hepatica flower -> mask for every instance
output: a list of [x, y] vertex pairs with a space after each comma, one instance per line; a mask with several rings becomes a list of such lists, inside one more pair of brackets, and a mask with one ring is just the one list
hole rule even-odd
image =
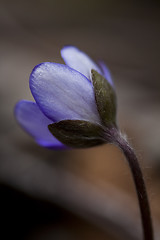
[[87, 55], [75, 47], [71, 46], [67, 46], [60, 51], [65, 64], [61, 64], [49, 62], [42, 63], [36, 66], [31, 73], [29, 82], [31, 91], [34, 98], [35, 102], [24, 100], [19, 101], [15, 108], [15, 114], [18, 122], [35, 140], [41, 146], [53, 149], [78, 148], [90, 147], [105, 143], [112, 143], [118, 146], [124, 153], [131, 169], [138, 196], [142, 222], [143, 226], [144, 240], [153, 240], [152, 224], [148, 199], [142, 174], [135, 154], [126, 139], [120, 132], [116, 123], [116, 96], [112, 80], [109, 71], [103, 62], [97, 64]]
[[103, 62], [97, 64], [88, 56], [86, 54], [75, 47], [71, 46], [66, 46], [61, 51], [61, 55], [65, 63], [66, 64], [61, 64], [50, 62], [45, 62], [36, 66], [31, 73], [29, 82], [31, 91], [34, 98], [35, 102], [23, 100], [17, 103], [15, 110], [16, 117], [20, 125], [31, 135], [32, 135], [37, 143], [42, 146], [54, 149], [62, 149], [68, 147], [74, 147], [78, 148], [83, 147], [89, 147], [101, 144], [107, 141], [103, 137], [104, 129], [108, 129], [115, 125], [116, 125], [116, 99], [112, 80], [109, 71]]

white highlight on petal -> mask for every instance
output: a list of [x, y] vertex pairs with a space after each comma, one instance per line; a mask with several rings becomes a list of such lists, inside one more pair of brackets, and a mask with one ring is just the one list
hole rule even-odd
[[41, 111], [35, 102], [24, 100], [20, 100], [22, 101], [18, 102], [15, 108], [15, 112], [16, 118], [18, 122], [31, 136], [35, 138], [36, 142], [40, 145], [47, 147], [56, 148], [54, 149], [62, 148], [65, 146], [60, 142], [52, 135], [48, 129], [48, 125], [54, 122], [50, 120], [41, 112]]
[[100, 123], [100, 120], [95, 101], [95, 99], [92, 85], [85, 76], [63, 64], [49, 63], [46, 62], [39, 65], [34, 68], [31, 74], [30, 79], [30, 85], [31, 91], [38, 105], [45, 115], [49, 118], [54, 122], [69, 119], [76, 119], [89, 121], [97, 123]]
[[73, 46], [65, 46], [61, 51], [61, 55], [66, 64], [67, 65], [72, 68], [78, 71], [84, 75], [90, 80], [91, 78], [91, 69], [93, 69], [97, 71], [98, 73], [102, 74], [100, 69], [97, 65], [88, 55], [81, 51], [77, 48]]

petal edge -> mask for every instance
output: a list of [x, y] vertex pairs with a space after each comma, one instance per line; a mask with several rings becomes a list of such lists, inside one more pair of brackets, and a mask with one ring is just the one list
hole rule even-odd
[[102, 70], [103, 74], [103, 75], [106, 79], [111, 85], [113, 88], [114, 86], [114, 84], [109, 70], [105, 63], [102, 61], [100, 61], [98, 62]]
[[102, 74], [100, 69], [96, 63], [86, 54], [77, 48], [73, 46], [66, 46], [61, 49], [61, 55], [63, 59], [66, 64], [67, 65], [72, 68], [78, 71], [88, 78], [90, 81], [91, 79], [91, 69], [93, 69], [99, 73]]
[[54, 122], [50, 120], [40, 111], [40, 110], [36, 103], [31, 101], [25, 100], [21, 100], [16, 104], [15, 109], [15, 115], [18, 122], [24, 130], [30, 134], [35, 140], [38, 144], [44, 147], [55, 149], [61, 149], [66, 147], [54, 137], [53, 136], [48, 129], [48, 125], [52, 123]]

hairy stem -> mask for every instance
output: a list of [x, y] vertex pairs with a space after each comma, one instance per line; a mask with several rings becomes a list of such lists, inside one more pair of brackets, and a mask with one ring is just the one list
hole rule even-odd
[[116, 145], [121, 149], [125, 156], [127, 160], [131, 170], [135, 185], [139, 202], [140, 211], [141, 213], [141, 217], [143, 228], [143, 230], [144, 240], [152, 240], [154, 239], [153, 234], [152, 223], [150, 209], [147, 193], [142, 173], [141, 169], [139, 165], [137, 157], [134, 151], [127, 141], [122, 135], [116, 128], [112, 128], [108, 131], [107, 129], [105, 137], [108, 142], [108, 138], [110, 138], [111, 142]]

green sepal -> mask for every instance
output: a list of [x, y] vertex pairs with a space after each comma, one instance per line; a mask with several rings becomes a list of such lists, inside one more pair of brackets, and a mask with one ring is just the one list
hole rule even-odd
[[114, 90], [107, 80], [101, 75], [94, 70], [91, 70], [92, 75], [92, 79], [94, 90], [95, 98], [97, 106], [98, 111], [103, 124], [106, 126], [115, 125], [116, 127], [116, 95]]
[[84, 148], [91, 147], [102, 144], [104, 143], [104, 139], [102, 138], [103, 134], [103, 128], [99, 125], [87, 121], [77, 120], [62, 120], [62, 121], [48, 125], [49, 130], [53, 135], [55, 137], [61, 142], [66, 145], [73, 148]]

